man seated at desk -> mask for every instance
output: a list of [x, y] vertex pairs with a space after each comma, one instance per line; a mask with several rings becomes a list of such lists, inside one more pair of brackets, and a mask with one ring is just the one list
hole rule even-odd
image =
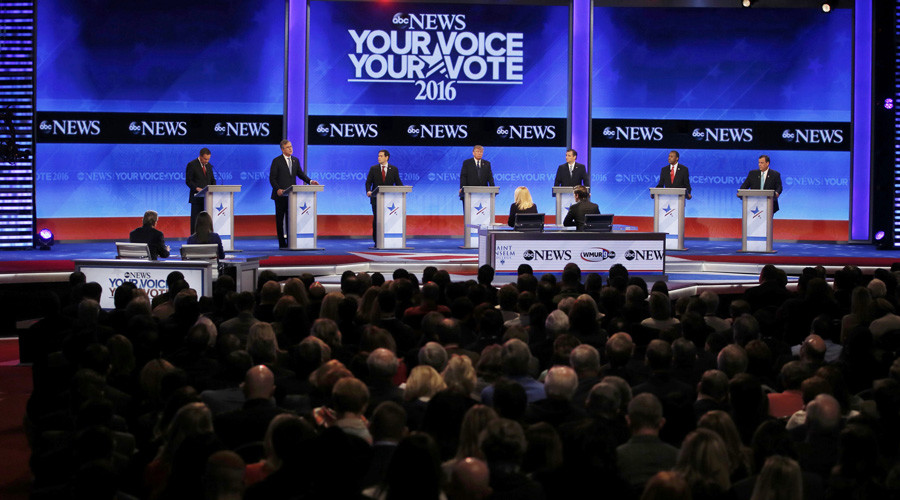
[[158, 218], [157, 211], [149, 210], [144, 213], [142, 226], [132, 231], [129, 240], [132, 243], [144, 243], [148, 244], [151, 260], [155, 260], [159, 257], [167, 258], [170, 254], [170, 247], [165, 244], [163, 233], [155, 228]]
[[576, 203], [570, 206], [567, 214], [563, 222], [564, 226], [575, 226], [577, 231], [583, 231], [585, 224], [585, 215], [590, 214], [600, 214], [599, 208], [597, 204], [590, 202], [590, 196], [587, 190], [584, 186], [575, 186], [574, 193]]

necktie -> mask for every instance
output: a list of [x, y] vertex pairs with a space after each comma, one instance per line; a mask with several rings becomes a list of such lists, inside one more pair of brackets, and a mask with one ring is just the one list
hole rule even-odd
[[674, 183], [676, 168], [675, 166], [672, 166], [671, 171], [670, 183]]
[[201, 164], [201, 166], [204, 177], [206, 176], [207, 172], [205, 164]]
[[766, 174], [764, 171], [762, 174], [761, 172], [760, 183], [760, 189], [765, 189], [764, 184], [765, 186], [765, 180]]
[[382, 166], [382, 181], [385, 182], [386, 180], [386, 167]]

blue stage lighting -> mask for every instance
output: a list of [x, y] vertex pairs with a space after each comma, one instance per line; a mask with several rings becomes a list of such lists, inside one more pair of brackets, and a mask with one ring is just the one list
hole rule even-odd
[[877, 231], [874, 237], [875, 241], [880, 241], [884, 238], [885, 234], [885, 232], [883, 231]]
[[54, 243], [54, 236], [52, 232], [46, 228], [42, 228], [37, 234], [37, 243], [40, 250], [49, 250]]

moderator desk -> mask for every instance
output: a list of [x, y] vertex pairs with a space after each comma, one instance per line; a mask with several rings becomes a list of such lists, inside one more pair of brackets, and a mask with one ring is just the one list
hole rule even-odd
[[521, 232], [510, 230], [504, 226], [489, 226], [479, 229], [479, 265], [490, 264], [497, 273], [516, 273], [519, 264], [529, 264], [536, 273], [561, 273], [566, 264], [575, 262], [583, 272], [607, 273], [612, 265], [622, 264], [631, 272], [665, 274], [665, 233], [609, 232], [605, 233], [591, 232], [579, 232], [546, 224], [544, 232]]

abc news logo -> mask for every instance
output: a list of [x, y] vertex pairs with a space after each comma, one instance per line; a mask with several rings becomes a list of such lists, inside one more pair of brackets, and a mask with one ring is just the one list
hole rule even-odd
[[648, 261], [649, 260], [662, 260], [664, 251], [660, 250], [636, 250], [628, 249], [624, 255], [625, 259], [629, 261], [640, 260]]
[[44, 120], [39, 125], [39, 130], [42, 134], [47, 135], [78, 136], [98, 136], [101, 132], [101, 120]]
[[407, 129], [407, 133], [409, 137], [419, 139], [464, 139], [468, 137], [468, 125], [462, 124], [410, 124]]
[[620, 141], [651, 141], [655, 142], [662, 141], [664, 137], [663, 131], [663, 127], [659, 126], [650, 127], [646, 126], [617, 126], [613, 127], [605, 127], [602, 133], [605, 139]]
[[129, 132], [136, 136], [160, 136], [164, 137], [171, 136], [186, 136], [188, 132], [187, 126], [187, 122], [183, 121], [132, 121], [128, 127]]
[[520, 140], [551, 140], [556, 138], [557, 134], [555, 125], [502, 125], [497, 128], [496, 133], [501, 139]]
[[219, 122], [214, 125], [214, 131], [218, 136], [231, 137], [268, 137], [270, 133], [270, 122]]
[[571, 250], [536, 250], [528, 249], [523, 252], [523, 259], [527, 261], [558, 261], [563, 260], [570, 261], [572, 257], [572, 253]]
[[790, 143], [817, 144], [842, 144], [844, 140], [844, 131], [840, 129], [785, 129], [782, 133], [782, 139]]
[[446, 31], [452, 30], [459, 31], [466, 29], [466, 16], [463, 14], [441, 14], [437, 13], [419, 14], [397, 12], [392, 18], [392, 23], [396, 28], [401, 29], [426, 30], [433, 31], [439, 30]]
[[753, 141], [753, 136], [754, 132], [752, 128], [695, 128], [692, 133], [692, 137], [696, 140], [702, 142], [731, 143], [749, 143]]
[[378, 125], [371, 123], [324, 123], [317, 125], [316, 130], [317, 134], [322, 137], [339, 138], [378, 138]]

